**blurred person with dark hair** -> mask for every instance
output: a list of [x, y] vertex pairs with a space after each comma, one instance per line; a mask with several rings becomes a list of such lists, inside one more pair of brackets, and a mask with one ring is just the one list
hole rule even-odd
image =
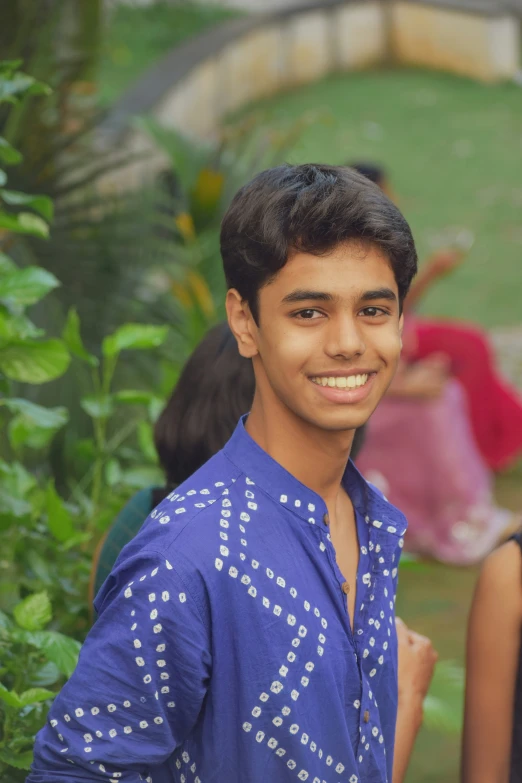
[[[371, 182], [347, 168], [310, 164], [265, 170], [237, 192], [222, 222], [221, 249], [227, 286], [227, 315], [241, 356], [253, 363], [255, 390], [250, 413], [241, 419], [227, 445], [155, 507], [135, 538], [124, 549], [95, 601], [99, 616], [82, 649], [76, 670], [52, 705], [47, 726], [39, 733], [29, 783], [82, 783], [107, 780], [224, 783], [289, 783], [296, 780], [401, 782], [422, 716], [423, 703], [436, 657], [430, 643], [395, 624], [394, 603], [406, 518], [363, 478], [349, 458], [355, 433], [375, 410], [393, 378], [401, 351], [402, 305], [416, 269], [416, 251], [409, 226], [395, 205]], [[410, 678], [398, 677], [405, 666]]]
[[[448, 274], [463, 262], [464, 254], [462, 250], [448, 250], [435, 254], [423, 264], [405, 302], [406, 319], [405, 326], [403, 358], [410, 362], [419, 362], [429, 357], [433, 375], [450, 375], [458, 380], [465, 392], [473, 433], [479, 449], [488, 466], [494, 471], [506, 468], [522, 454], [522, 398], [499, 374], [495, 366], [493, 353], [486, 334], [476, 326], [465, 322], [431, 319], [415, 315], [413, 311], [422, 297], [435, 282]], [[392, 198], [392, 189], [385, 169], [377, 163], [352, 163], [351, 166], [380, 187]], [[408, 392], [408, 374], [395, 378], [395, 390]]]
[[468, 626], [466, 663], [467, 662], [465, 711], [463, 738], [462, 783], [522, 783], [522, 650], [521, 646], [522, 618], [522, 530], [488, 557], [482, 567], [475, 591]]
[[169, 493], [194, 473], [225, 445], [233, 432], [240, 417], [249, 411], [253, 400], [255, 383], [251, 361], [241, 356], [227, 322], [223, 322], [209, 330], [185, 364], [170, 398], [156, 423], [154, 434], [155, 444], [161, 466], [165, 474], [165, 486], [143, 489], [134, 496], [120, 513], [100, 545], [94, 562], [91, 586], [91, 601], [95, 596], [110, 573], [123, 547], [135, 536], [150, 513]]

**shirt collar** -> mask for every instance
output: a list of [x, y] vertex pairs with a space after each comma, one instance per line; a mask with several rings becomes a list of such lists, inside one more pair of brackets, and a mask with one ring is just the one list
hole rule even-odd
[[[327, 507], [322, 497], [301, 482], [276, 461], [254, 441], [245, 428], [246, 414], [239, 421], [235, 431], [223, 450], [226, 457], [252, 482], [260, 487], [272, 500], [288, 509], [306, 522], [320, 523], [327, 512]], [[396, 509], [370, 484], [364, 478], [349, 459], [342, 482], [356, 510], [364, 516], [366, 522], [379, 525], [381, 521], [389, 531], [402, 535], [406, 527], [406, 522], [401, 512]]]

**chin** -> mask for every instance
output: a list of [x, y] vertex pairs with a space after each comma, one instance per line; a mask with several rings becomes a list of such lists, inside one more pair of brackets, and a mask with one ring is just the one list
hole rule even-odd
[[349, 411], [332, 411], [331, 414], [323, 415], [312, 414], [302, 417], [315, 427], [322, 430], [332, 432], [342, 432], [356, 429], [364, 425], [368, 420], [373, 410], [357, 411], [353, 410]]

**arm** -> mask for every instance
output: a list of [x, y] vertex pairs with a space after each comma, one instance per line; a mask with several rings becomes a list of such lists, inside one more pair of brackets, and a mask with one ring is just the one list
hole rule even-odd
[[33, 766], [26, 783], [107, 783], [108, 779], [124, 779], [126, 783], [136, 783], [147, 778], [149, 767], [164, 762], [184, 740], [195, 724], [206, 692], [211, 666], [209, 636], [199, 610], [176, 571], [163, 555], [148, 552], [124, 561], [117, 567], [106, 584], [100, 614], [83, 647], [76, 670], [51, 707], [47, 724], [37, 736]]
[[463, 783], [508, 783], [512, 732], [514, 692], [519, 657], [522, 608], [521, 561], [519, 546], [514, 542], [509, 542], [487, 558], [480, 574], [473, 601], [468, 628], [467, 651], [467, 672], [462, 775]]
[[423, 720], [423, 703], [432, 678], [437, 655], [429, 639], [409, 630], [398, 617], [396, 621], [398, 638], [399, 670], [399, 694], [393, 772], [393, 783], [403, 783], [415, 741]]
[[407, 311], [415, 309], [421, 299], [434, 282], [455, 269], [462, 261], [464, 257], [462, 250], [449, 250], [437, 253], [428, 259], [421, 268], [411, 286], [405, 302], [405, 310]]

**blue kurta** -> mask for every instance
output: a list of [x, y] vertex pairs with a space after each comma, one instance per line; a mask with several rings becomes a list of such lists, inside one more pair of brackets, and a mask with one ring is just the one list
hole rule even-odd
[[391, 782], [397, 702], [397, 646], [394, 607], [398, 562], [406, 525], [404, 517], [348, 464], [343, 482], [355, 508], [360, 553], [356, 589], [356, 611], [352, 633], [344, 589], [345, 579], [336, 563], [324, 500], [281, 467], [249, 437], [241, 421], [227, 446], [158, 506], [151, 514], [136, 538], [124, 549], [95, 602], [99, 616], [82, 650], [77, 669], [52, 706], [47, 725], [38, 735], [30, 783], [105, 781], [168, 783], [380, 783]]

